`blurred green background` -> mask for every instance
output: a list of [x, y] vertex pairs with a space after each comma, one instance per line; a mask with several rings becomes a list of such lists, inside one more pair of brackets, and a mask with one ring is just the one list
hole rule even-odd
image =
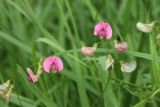
[[[139, 32], [136, 28], [136, 23], [140, 21], [145, 23], [147, 22], [151, 22], [160, 18], [160, 0], [0, 0], [0, 83], [10, 80], [14, 80], [14, 89], [11, 95], [11, 99], [9, 104], [5, 104], [4, 99], [0, 100], [1, 107], [62, 107], [141, 107], [159, 107], [160, 98], [158, 94], [159, 90], [159, 75], [155, 76], [160, 71], [159, 66], [160, 58], [158, 56], [159, 52], [159, 48], [155, 41], [156, 33], [146, 34]], [[49, 56], [52, 55], [57, 55], [61, 57], [64, 63], [64, 69], [62, 73], [50, 73], [48, 74], [44, 72], [37, 83], [31, 85], [27, 80], [27, 76], [26, 67], [32, 67], [36, 73], [37, 67], [33, 66], [38, 62], [40, 58]], [[102, 20], [111, 24], [113, 31], [113, 39], [106, 42], [92, 35], [94, 27], [100, 20]], [[122, 60], [130, 60], [134, 58], [137, 62], [137, 69], [133, 73], [127, 74], [121, 72], [119, 61]], [[85, 58], [80, 52], [80, 48], [83, 46], [92, 46], [94, 43], [103, 41], [105, 43], [99, 45], [96, 55], [91, 58]], [[113, 40], [121, 37], [124, 41], [128, 41], [129, 47], [129, 52], [125, 54], [118, 54], [114, 49]], [[103, 60], [100, 56], [105, 56], [109, 53], [111, 53], [115, 60], [115, 67], [113, 71], [104, 71], [102, 66]]]

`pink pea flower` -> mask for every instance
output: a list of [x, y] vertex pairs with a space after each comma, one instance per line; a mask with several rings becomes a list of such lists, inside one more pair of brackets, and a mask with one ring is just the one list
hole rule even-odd
[[27, 68], [27, 71], [29, 75], [28, 80], [29, 82], [34, 83], [38, 81], [39, 76], [34, 74], [32, 70], [29, 68]]
[[115, 49], [119, 52], [126, 52], [128, 49], [128, 43], [126, 42], [119, 42], [115, 40]]
[[61, 59], [57, 56], [50, 56], [48, 57], [44, 60], [43, 65], [44, 70], [48, 73], [51, 71], [57, 72], [58, 71], [62, 71], [63, 69], [63, 63]]
[[93, 56], [93, 55], [96, 51], [97, 47], [97, 43], [96, 43], [92, 46], [94, 47], [83, 47], [81, 48], [81, 52], [84, 56], [88, 57]]
[[95, 24], [94, 33], [95, 36], [100, 36], [101, 38], [110, 39], [112, 36], [112, 29], [109, 23], [105, 23], [102, 21], [100, 21], [96, 26]]

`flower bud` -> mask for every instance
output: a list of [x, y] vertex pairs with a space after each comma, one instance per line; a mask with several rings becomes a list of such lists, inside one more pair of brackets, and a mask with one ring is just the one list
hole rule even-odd
[[119, 42], [115, 40], [115, 49], [119, 52], [126, 52], [128, 49], [128, 43], [126, 42]]
[[136, 26], [139, 31], [143, 32], [148, 33], [153, 31], [153, 28], [155, 23], [153, 22], [149, 24], [145, 24], [141, 22], [138, 22]]
[[29, 68], [27, 68], [27, 71], [29, 75], [28, 80], [29, 82], [34, 83], [38, 81], [39, 76], [35, 75], [34, 75], [33, 71]]
[[93, 55], [96, 51], [97, 47], [98, 44], [96, 43], [92, 46], [94, 47], [83, 47], [81, 48], [81, 52], [84, 56], [88, 57], [93, 56]]
[[111, 55], [108, 55], [108, 56], [106, 60], [106, 68], [104, 69], [108, 70], [109, 68], [113, 69], [114, 65], [113, 66], [114, 60]]
[[136, 61], [132, 61], [123, 63], [121, 61], [121, 71], [124, 72], [129, 73], [135, 70], [137, 65]]

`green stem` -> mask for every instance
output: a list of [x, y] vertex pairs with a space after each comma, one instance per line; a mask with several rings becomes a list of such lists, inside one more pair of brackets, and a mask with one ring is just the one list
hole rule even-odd
[[143, 89], [150, 89], [147, 87], [139, 86], [132, 83], [131, 83], [121, 80], [118, 79], [113, 77], [110, 77], [110, 79], [114, 80], [122, 84], [126, 84], [131, 86], [134, 87], [140, 88]]

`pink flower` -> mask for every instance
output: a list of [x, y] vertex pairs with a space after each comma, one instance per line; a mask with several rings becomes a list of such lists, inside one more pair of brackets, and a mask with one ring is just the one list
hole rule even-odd
[[33, 71], [29, 68], [27, 68], [27, 71], [29, 75], [28, 80], [29, 81], [32, 83], [34, 83], [38, 81], [39, 76], [38, 75], [34, 75]]
[[105, 23], [102, 21], [101, 21], [95, 26], [94, 31], [94, 35], [96, 36], [100, 36], [101, 38], [110, 39], [112, 36], [112, 29], [109, 23]]
[[57, 56], [50, 56], [46, 58], [43, 63], [43, 67], [46, 72], [54, 71], [55, 72], [64, 70], [63, 69], [63, 63], [61, 59]]
[[126, 42], [121, 42], [115, 41], [115, 47], [117, 51], [122, 52], [126, 52], [128, 49], [128, 43]]
[[81, 48], [81, 52], [84, 56], [88, 57], [92, 56], [95, 52], [97, 48], [97, 43], [96, 43], [92, 46], [94, 47], [83, 47]]

